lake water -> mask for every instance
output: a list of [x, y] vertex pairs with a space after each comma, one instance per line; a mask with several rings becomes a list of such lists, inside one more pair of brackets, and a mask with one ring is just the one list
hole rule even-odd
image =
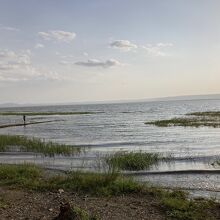
[[[199, 190], [216, 192], [219, 197], [220, 187], [220, 176], [219, 167], [211, 165], [213, 161], [220, 158], [220, 128], [202, 127], [198, 128], [182, 127], [170, 127], [166, 128], [149, 125], [145, 125], [143, 122], [161, 119], [168, 119], [174, 117], [183, 117], [187, 113], [198, 111], [211, 111], [220, 110], [220, 100], [195, 100], [191, 101], [164, 101], [139, 103], [107, 104], [80, 105], [60, 106], [49, 106], [0, 109], [0, 111], [23, 111], [46, 112], [66, 112], [70, 111], [83, 112], [94, 112], [97, 114], [79, 115], [75, 115], [31, 116], [27, 117], [27, 121], [54, 120], [61, 119], [61, 121], [43, 124], [30, 125], [25, 127], [13, 127], [0, 129], [0, 134], [15, 134], [35, 137], [60, 143], [71, 144], [86, 147], [86, 153], [77, 157], [76, 156], [68, 158], [62, 157], [50, 158], [40, 157], [32, 154], [16, 153], [17, 154], [4, 153], [0, 154], [0, 162], [17, 163], [26, 161], [39, 163], [51, 168], [64, 169], [73, 169], [77, 168], [94, 169], [96, 158], [117, 151], [136, 151], [159, 152], [165, 155], [171, 155], [173, 159], [170, 163], [162, 163], [151, 168], [151, 171], [161, 172], [166, 171], [186, 171], [193, 170], [194, 173], [153, 174], [149, 175], [141, 174], [136, 176], [142, 181], [150, 181], [155, 184], [159, 184], [166, 187], [173, 186], [184, 188], [187, 187], [193, 190]], [[22, 116], [0, 116], [0, 124], [18, 123], [23, 121]], [[196, 170], [208, 171], [205, 173], [197, 173]]]

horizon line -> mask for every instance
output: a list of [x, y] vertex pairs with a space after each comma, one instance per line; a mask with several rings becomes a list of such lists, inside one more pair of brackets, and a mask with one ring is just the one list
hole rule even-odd
[[[44, 106], [51, 106], [56, 105], [54, 106], [61, 105], [78, 105], [83, 104], [81, 105], [92, 104], [113, 104], [128, 103], [145, 102], [164, 101], [188, 101], [193, 100], [220, 99], [220, 92], [215, 94], [209, 94], [189, 95], [171, 96], [159, 97], [151, 98], [131, 99], [111, 100], [106, 100], [86, 101], [79, 101], [59, 102], [49, 102], [41, 103], [43, 102], [35, 103], [22, 103], [8, 102], [0, 103], [0, 107], [10, 107], [18, 107]], [[215, 96], [219, 96], [219, 97], [215, 97]], [[190, 98], [191, 96], [191, 100]]]

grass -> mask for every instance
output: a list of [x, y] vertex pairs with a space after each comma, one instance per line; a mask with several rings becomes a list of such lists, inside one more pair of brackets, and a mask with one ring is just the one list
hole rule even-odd
[[[45, 175], [43, 170], [36, 166], [28, 164], [21, 165], [0, 165], [0, 185], [4, 185], [26, 189], [45, 191], [50, 191], [57, 190], [61, 188], [68, 191], [99, 196], [126, 195], [130, 193], [135, 194], [152, 196], [166, 215], [167, 219], [184, 220], [189, 220], [216, 219], [210, 217], [215, 215], [211, 212], [218, 210], [219, 204], [213, 201], [207, 200], [200, 200], [196, 201], [191, 199], [188, 199], [187, 194], [181, 191], [167, 191], [157, 188], [149, 187], [133, 180], [127, 177], [123, 177], [120, 173], [113, 173], [111, 172], [102, 174], [98, 173], [72, 172], [67, 173], [66, 175], [58, 176]], [[76, 208], [72, 209], [79, 216], [84, 217], [85, 220], [89, 219], [87, 214], [83, 211]]]
[[65, 155], [69, 155], [74, 154], [80, 152], [80, 148], [78, 147], [73, 146], [69, 145], [59, 144], [51, 142], [47, 142], [40, 140], [42, 139], [34, 138], [28, 138], [23, 136], [13, 135], [0, 135], [0, 152], [12, 151], [15, 149], [19, 149], [20, 151], [27, 152], [41, 153], [45, 155], [46, 156]]
[[131, 152], [127, 153], [119, 152], [105, 158], [105, 160], [108, 166], [112, 168], [114, 170], [142, 170], [147, 169], [152, 165], [157, 163], [160, 159], [160, 157], [158, 153], [153, 153], [135, 152]]
[[88, 220], [99, 220], [99, 218], [97, 216], [93, 215], [90, 216], [85, 210], [80, 208], [76, 206], [72, 206], [74, 207], [71, 207], [71, 213], [68, 215], [73, 218], [70, 219]]
[[160, 127], [178, 126], [189, 127], [198, 127], [202, 126], [213, 127], [220, 127], [220, 112], [192, 112], [194, 113], [189, 113], [185, 115], [188, 117], [180, 118], [173, 118], [166, 120], [159, 120], [147, 122], [145, 122], [145, 124], [150, 125], [154, 125]]
[[216, 160], [218, 161], [214, 161], [213, 163], [210, 164], [213, 166], [220, 166], [220, 160]]
[[0, 115], [7, 116], [20, 116], [24, 115], [29, 116], [35, 116], [50, 115], [74, 115], [89, 114], [94, 114], [97, 112], [0, 112]]
[[205, 112], [194, 112], [186, 114], [186, 115], [195, 116], [204, 116], [219, 117], [220, 115], [220, 111], [207, 111]]
[[8, 207], [8, 206], [7, 202], [5, 202], [4, 198], [0, 196], [0, 209], [2, 209], [3, 207], [3, 209]]
[[202, 118], [171, 118], [173, 119], [165, 120], [161, 120], [150, 122], [145, 122], [145, 124], [151, 125], [155, 125], [159, 127], [179, 126], [187, 127], [188, 126], [193, 127], [208, 126], [215, 127], [219, 127], [220, 125], [220, 121], [213, 121], [208, 119]]
[[179, 220], [200, 220], [207, 219], [205, 220], [217, 219], [214, 217], [212, 217], [211, 209], [213, 208], [218, 210], [218, 206], [217, 205], [214, 201], [210, 200], [203, 200], [197, 201], [188, 199], [187, 194], [181, 191], [165, 192], [163, 191], [160, 199], [161, 203], [162, 206], [166, 213], [168, 219]]
[[29, 164], [13, 165], [5, 165], [1, 164], [0, 167], [0, 185], [15, 186], [35, 190], [46, 191], [50, 191], [57, 190], [61, 188], [65, 190], [72, 191], [80, 193], [87, 193], [93, 195], [115, 195], [124, 193], [128, 193], [137, 192], [141, 190], [141, 186], [131, 179], [123, 177], [118, 173], [114, 173], [110, 172], [102, 174], [101, 173], [83, 172], [77, 171], [69, 172], [65, 175], [55, 176], [45, 176], [43, 169], [37, 166]]

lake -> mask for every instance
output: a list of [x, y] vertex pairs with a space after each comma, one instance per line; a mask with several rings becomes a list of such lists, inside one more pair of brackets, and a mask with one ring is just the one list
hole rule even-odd
[[[163, 101], [132, 103], [110, 104], [73, 105], [59, 106], [46, 106], [30, 107], [8, 108], [1, 108], [0, 111], [20, 111], [43, 112], [67, 112], [71, 111], [80, 112], [93, 112], [96, 114], [76, 115], [29, 116], [27, 116], [27, 121], [55, 120], [61, 119], [51, 123], [31, 125], [24, 127], [12, 127], [0, 129], [0, 134], [9, 134], [24, 135], [30, 137], [35, 137], [60, 143], [71, 144], [79, 146], [86, 147], [84, 153], [80, 155], [67, 158], [60, 156], [53, 158], [44, 157], [27, 153], [4, 153], [0, 154], [0, 162], [14, 163], [18, 163], [26, 161], [38, 163], [50, 168], [65, 170], [68, 169], [96, 169], [95, 161], [100, 157], [119, 151], [135, 151], [158, 152], [166, 156], [171, 156], [172, 160], [168, 163], [163, 162], [151, 167], [152, 174], [148, 174], [144, 171], [139, 173], [135, 173], [136, 178], [142, 181], [149, 181], [154, 184], [166, 187], [177, 186], [175, 187], [186, 188], [197, 194], [210, 194], [219, 198], [220, 186], [220, 168], [212, 165], [212, 162], [220, 158], [220, 128], [202, 127], [197, 128], [187, 127], [157, 127], [153, 125], [145, 125], [144, 122], [162, 119], [169, 119], [175, 117], [183, 117], [187, 113], [201, 111], [211, 111], [220, 110], [220, 100], [190, 100], [186, 101]], [[22, 123], [22, 116], [0, 116], [0, 124]], [[166, 171], [175, 171], [172, 173], [166, 173]]]

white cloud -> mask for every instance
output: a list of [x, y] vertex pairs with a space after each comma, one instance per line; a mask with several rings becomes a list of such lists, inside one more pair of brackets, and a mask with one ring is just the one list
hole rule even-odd
[[45, 40], [49, 40], [60, 41], [68, 43], [72, 41], [76, 36], [77, 35], [73, 32], [68, 32], [60, 30], [51, 30], [47, 32], [38, 32], [38, 35]]
[[125, 51], [129, 51], [129, 50], [138, 48], [139, 47], [135, 44], [134, 44], [127, 40], [115, 40], [117, 41], [112, 41], [114, 42], [110, 43], [110, 47], [117, 49], [123, 50]]
[[157, 43], [157, 46], [160, 47], [172, 47], [174, 45], [171, 43]]
[[24, 51], [20, 53], [15, 53], [14, 51], [4, 50], [2, 51], [0, 51], [0, 55], [1, 61], [0, 65], [5, 67], [5, 69], [7, 65], [9, 69], [12, 68], [17, 68], [17, 66], [26, 65], [30, 65], [31, 63], [30, 57], [30, 53], [28, 51]]
[[29, 51], [25, 51], [17, 52], [6, 50], [2, 50], [4, 51], [0, 51], [0, 81], [6, 81], [10, 82], [15, 81], [23, 81], [36, 79], [39, 80], [51, 79], [55, 80], [59, 79], [58, 75], [50, 72], [48, 71], [41, 71], [34, 67], [31, 61], [31, 55]]
[[146, 50], [149, 55], [154, 56], [167, 56], [167, 52], [166, 54], [163, 50], [166, 48], [171, 47], [174, 45], [171, 43], [158, 43], [154, 45], [149, 44], [145, 46], [146, 45], [138, 45], [133, 43], [128, 40], [116, 40], [111, 43], [110, 42], [110, 47], [113, 48], [119, 49], [123, 51], [130, 51], [136, 49], [135, 51], [142, 49]]
[[110, 59], [105, 61], [101, 61], [96, 59], [90, 59], [87, 61], [76, 62], [75, 64], [80, 66], [91, 67], [96, 67], [109, 68], [114, 66], [123, 65], [120, 62], [114, 59]]
[[5, 25], [0, 24], [0, 30], [13, 31], [21, 31], [17, 28], [8, 26], [3, 26]]
[[74, 64], [74, 62], [63, 60], [62, 59], [59, 63], [62, 65], [70, 65]]
[[35, 49], [38, 49], [46, 47], [43, 45], [44, 44], [38, 43], [35, 45]]
[[61, 58], [64, 59], [69, 59], [74, 58], [74, 55], [68, 54], [70, 55], [61, 55]]
[[145, 50], [146, 50], [149, 55], [154, 56], [167, 56], [169, 55], [162, 50], [169, 47], [171, 47], [174, 45], [170, 43], [158, 43], [155, 45], [148, 44], [147, 46], [140, 46]]

